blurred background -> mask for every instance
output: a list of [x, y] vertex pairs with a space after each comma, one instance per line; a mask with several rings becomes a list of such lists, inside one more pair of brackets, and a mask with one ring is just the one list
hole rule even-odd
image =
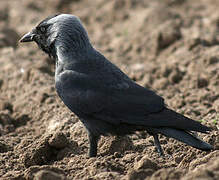
[[[0, 177], [7, 179], [30, 179], [47, 177], [77, 179], [170, 179], [193, 179], [201, 178], [215, 179], [219, 178], [219, 136], [218, 132], [219, 122], [219, 0], [201, 0], [197, 1], [181, 0], [110, 0], [37, 0], [0, 0]], [[151, 88], [166, 99], [166, 104], [173, 109], [200, 122], [213, 128], [210, 134], [200, 136], [206, 141], [214, 145], [216, 150], [212, 152], [202, 152], [171, 139], [161, 137], [161, 143], [168, 158], [162, 158], [158, 156], [152, 140], [145, 132], [123, 138], [107, 137], [102, 138], [99, 145], [99, 158], [88, 159], [86, 155], [88, 143], [86, 133], [75, 115], [70, 112], [57, 97], [54, 86], [54, 61], [50, 59], [33, 43], [19, 44], [19, 37], [28, 32], [47, 16], [59, 13], [68, 13], [78, 16], [87, 30], [93, 46], [103, 54], [111, 61], [117, 65], [135, 81], [145, 87]]]

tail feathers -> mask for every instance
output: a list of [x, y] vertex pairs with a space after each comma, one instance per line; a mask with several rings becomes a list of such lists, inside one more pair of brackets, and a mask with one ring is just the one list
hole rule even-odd
[[165, 136], [175, 138], [175, 139], [180, 141], [186, 143], [186, 144], [198, 149], [208, 151], [208, 150], [212, 150], [214, 148], [211, 145], [203, 141], [197, 137], [194, 136], [187, 132], [183, 130], [176, 129], [170, 128], [154, 128], [154, 130], [158, 133], [165, 135]]
[[208, 131], [211, 131], [211, 128], [207, 127], [208, 126], [203, 125], [199, 122], [191, 119], [180, 114], [170, 109], [166, 108], [165, 108], [161, 111], [156, 113], [152, 113], [148, 115], [144, 118], [139, 121], [136, 118], [134, 122], [139, 125], [142, 125], [148, 127], [158, 128], [163, 127], [167, 127], [175, 129], [182, 129], [186, 131], [195, 131], [204, 133], [208, 133]]

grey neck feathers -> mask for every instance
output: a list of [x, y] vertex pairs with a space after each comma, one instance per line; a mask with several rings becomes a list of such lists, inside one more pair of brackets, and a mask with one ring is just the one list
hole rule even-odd
[[56, 39], [55, 46], [57, 55], [60, 56], [57, 58], [61, 58], [61, 57], [65, 59], [68, 58], [72, 58], [72, 59], [76, 58], [80, 58], [85, 55], [86, 55], [89, 50], [92, 49], [92, 46], [86, 33], [87, 32], [81, 32], [81, 30], [79, 31], [76, 29], [75, 28], [73, 33], [72, 29], [69, 31], [63, 31], [63, 33], [60, 33]]
[[66, 33], [66, 34], [57, 38], [55, 44], [56, 59], [62, 63], [70, 63], [74, 61], [82, 60], [87, 58], [88, 54], [93, 50], [93, 48], [89, 41], [88, 37], [83, 35], [84, 34], [79, 34], [76, 36], [72, 36], [72, 34], [70, 34]]

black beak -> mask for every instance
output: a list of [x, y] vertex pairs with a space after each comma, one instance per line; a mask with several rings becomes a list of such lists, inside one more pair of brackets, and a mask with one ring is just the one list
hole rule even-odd
[[28, 32], [30, 33], [25, 34], [20, 40], [19, 42], [32, 42], [35, 35], [33, 32]]

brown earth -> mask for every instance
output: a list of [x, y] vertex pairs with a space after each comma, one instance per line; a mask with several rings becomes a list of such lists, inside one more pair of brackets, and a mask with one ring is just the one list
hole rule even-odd
[[[219, 0], [201, 0], [197, 1], [181, 0], [117, 0], [94, 0], [90, 1], [82, 0], [38, 0], [1, 0], [0, 5], [0, 175], [1, 179], [36, 179], [40, 180], [51, 179], [128, 179], [132, 180], [143, 179], [158, 180], [171, 179], [203, 179], [214, 180], [219, 179], [219, 50]], [[203, 134], [199, 136], [214, 146], [215, 150], [208, 152], [202, 152], [170, 138], [161, 137], [161, 143], [165, 153], [165, 157], [159, 157], [153, 144], [153, 138], [144, 132], [127, 137], [102, 137], [99, 143], [98, 157], [94, 158], [87, 158], [88, 144], [86, 132], [77, 117], [66, 108], [57, 96], [54, 86], [54, 62], [39, 50], [34, 43], [19, 44], [18, 39], [25, 33], [29, 31], [41, 20], [49, 15], [62, 12], [69, 13], [79, 16], [87, 29], [92, 42], [98, 50], [140, 84], [155, 90], [166, 99], [168, 106], [177, 111], [213, 128], [211, 134]]]

